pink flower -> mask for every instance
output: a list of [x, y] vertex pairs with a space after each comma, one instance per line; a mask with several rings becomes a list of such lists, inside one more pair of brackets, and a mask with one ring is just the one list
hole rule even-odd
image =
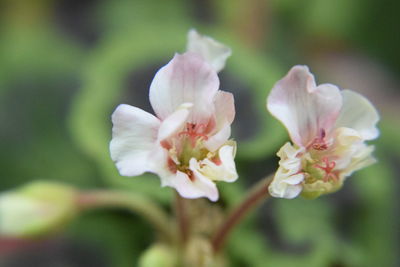
[[229, 140], [231, 128], [230, 127], [235, 115], [233, 95], [223, 91], [219, 91], [219, 81], [215, 68], [205, 61], [200, 53], [188, 52], [182, 55], [176, 54], [172, 60], [158, 71], [153, 80], [150, 87], [150, 101], [156, 116], [135, 107], [123, 104], [117, 107], [112, 116], [113, 128], [113, 137], [110, 145], [111, 157], [115, 161], [120, 174], [124, 176], [137, 176], [149, 171], [160, 176], [162, 186], [169, 186], [175, 188], [182, 197], [189, 198], [206, 197], [213, 201], [218, 200], [218, 192], [215, 182], [220, 181], [233, 182], [238, 178], [234, 161], [236, 146], [235, 141]]
[[282, 122], [287, 129], [291, 139], [294, 144], [286, 143], [277, 154], [280, 158], [279, 167], [269, 188], [271, 195], [275, 197], [293, 198], [301, 194], [306, 197], [313, 198], [326, 193], [334, 192], [341, 187], [346, 177], [350, 176], [353, 172], [376, 162], [371, 154], [374, 148], [365, 144], [365, 141], [377, 138], [379, 134], [376, 124], [380, 118], [377, 111], [369, 101], [358, 93], [348, 90], [341, 91], [335, 85], [329, 84], [316, 85], [314, 77], [306, 66], [294, 66], [284, 78], [276, 83], [267, 100], [267, 108], [276, 118]]

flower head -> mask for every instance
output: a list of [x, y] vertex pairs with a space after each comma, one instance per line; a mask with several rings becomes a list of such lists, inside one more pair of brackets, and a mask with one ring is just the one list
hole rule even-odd
[[380, 118], [377, 111], [369, 101], [358, 93], [348, 90], [340, 90], [335, 85], [329, 84], [316, 85], [314, 78], [306, 66], [294, 66], [284, 78], [276, 83], [267, 100], [267, 108], [274, 116], [284, 124], [288, 131], [294, 145], [287, 143], [281, 148], [277, 155], [280, 157], [279, 168], [269, 188], [272, 196], [287, 198], [293, 198], [301, 194], [306, 197], [313, 198], [326, 193], [334, 192], [341, 187], [345, 179], [355, 171], [376, 162], [371, 154], [374, 148], [365, 144], [365, 141], [377, 138], [379, 134], [376, 124]]
[[177, 53], [172, 60], [158, 71], [153, 80], [150, 87], [150, 101], [156, 116], [135, 107], [123, 104], [117, 107], [112, 116], [113, 128], [113, 137], [110, 145], [111, 157], [115, 161], [120, 174], [126, 176], [135, 176], [148, 172], [156, 173], [160, 178], [163, 186], [174, 187], [184, 198], [193, 198], [206, 197], [215, 202], [218, 198], [218, 191], [214, 182], [219, 181], [233, 182], [238, 178], [233, 159], [235, 154], [236, 146], [235, 141], [229, 140], [230, 134], [230, 127], [235, 115], [233, 98], [232, 94], [218, 90], [219, 86], [219, 80], [215, 68], [207, 62], [201, 54], [193, 52], [187, 52], [181, 55]]

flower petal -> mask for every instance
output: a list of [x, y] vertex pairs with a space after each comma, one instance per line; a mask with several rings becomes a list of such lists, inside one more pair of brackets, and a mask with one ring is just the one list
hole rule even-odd
[[188, 121], [193, 122], [207, 124], [210, 116], [214, 111], [212, 107], [213, 100], [219, 86], [219, 80], [216, 72], [199, 56], [193, 53], [186, 53], [182, 55], [176, 54], [172, 60], [158, 71], [153, 80], [150, 87], [150, 101], [153, 108], [158, 117], [163, 120], [176, 110], [182, 103], [193, 103], [192, 111]]
[[[292, 199], [296, 197], [301, 193], [302, 189], [300, 182], [304, 180], [304, 174], [301, 173], [289, 176], [285, 172], [281, 166], [276, 173], [274, 178], [269, 187], [269, 192], [271, 196], [281, 198]], [[295, 181], [300, 183], [294, 184]]]
[[342, 97], [339, 90], [336, 86], [329, 84], [323, 84], [316, 87], [314, 77], [306, 66], [294, 66], [284, 78], [276, 83], [271, 92], [267, 100], [267, 108], [274, 116], [284, 124], [288, 131], [293, 142], [299, 146], [305, 147], [319, 135], [322, 129], [327, 133], [330, 132], [339, 114], [340, 109], [342, 105]]
[[226, 123], [230, 125], [233, 121], [235, 116], [235, 112], [234, 99], [233, 94], [228, 92], [222, 91], [218, 91], [216, 95], [214, 100], [215, 112], [216, 119], [217, 129], [221, 129]]
[[341, 110], [340, 114], [336, 123], [336, 127], [346, 127], [351, 128], [359, 132], [364, 140], [369, 140], [377, 138], [379, 135], [379, 131], [376, 127], [376, 125], [379, 120], [379, 116], [377, 111], [371, 103], [366, 98], [359, 94], [353, 91], [349, 90], [342, 90], [343, 100], [343, 106]]
[[288, 175], [292, 175], [299, 172], [301, 169], [301, 160], [296, 156], [303, 152], [302, 148], [299, 149], [294, 147], [289, 143], [291, 142], [288, 142], [283, 145], [279, 151], [278, 150], [277, 156], [280, 157], [279, 165], [283, 168]]
[[301, 171], [302, 166], [301, 164], [301, 160], [298, 156], [303, 150], [303, 148], [297, 148], [293, 146], [287, 141], [280, 149], [277, 154], [280, 158], [279, 167], [269, 187], [269, 191], [271, 196], [275, 197], [286, 198], [290, 199], [298, 196], [302, 190], [302, 186], [301, 183], [304, 179], [304, 175]]
[[156, 143], [158, 129], [160, 125], [160, 121], [152, 115], [138, 108], [123, 104], [117, 107], [112, 116], [113, 128], [113, 137], [110, 143], [111, 158], [115, 161], [120, 174], [124, 176], [137, 176], [149, 170], [148, 161], [148, 157]]
[[357, 152], [352, 155], [351, 161], [349, 165], [340, 173], [344, 177], [342, 178], [349, 176], [354, 172], [361, 169], [373, 164], [376, 163], [376, 159], [372, 156], [372, 152], [374, 151], [374, 146], [367, 146], [367, 145], [363, 143], [361, 144], [360, 144], [358, 149]]
[[183, 128], [188, 117], [190, 113], [190, 110], [193, 105], [190, 103], [184, 103], [174, 112], [170, 115], [164, 120], [162, 122], [159, 129], [158, 136], [158, 141], [161, 141], [166, 139], [179, 132]]
[[193, 29], [188, 32], [188, 36], [187, 51], [196, 53], [200, 55], [213, 67], [216, 72], [218, 72], [224, 68], [226, 60], [232, 53], [230, 48], [222, 44], [207, 36], [201, 35], [195, 30]]
[[[195, 173], [199, 173], [206, 177], [210, 180], [214, 181], [218, 181], [233, 182], [237, 180], [238, 176], [235, 165], [234, 158], [235, 151], [235, 147], [230, 145], [226, 145], [220, 148], [218, 155], [221, 164], [217, 164], [208, 159], [201, 160], [201, 167], [195, 160], [189, 168]], [[198, 164], [193, 164], [196, 162]]]
[[226, 124], [221, 130], [214, 135], [210, 137], [207, 141], [204, 142], [204, 145], [210, 152], [214, 152], [220, 148], [221, 146], [227, 142], [231, 134], [231, 128], [229, 124]]
[[176, 175], [170, 180], [170, 186], [174, 187], [182, 197], [191, 199], [203, 197], [207, 197], [212, 201], [217, 201], [219, 196], [217, 188], [215, 184], [210, 180], [198, 173], [194, 174], [195, 176], [193, 181], [189, 178], [187, 174], [183, 173], [184, 172], [177, 171]]
[[215, 113], [215, 117], [216, 125], [214, 129], [216, 132], [211, 134], [208, 140], [204, 142], [205, 147], [212, 152], [218, 150], [229, 138], [231, 134], [231, 128], [230, 126], [234, 120], [235, 114], [234, 99], [232, 94], [227, 92], [222, 91], [218, 91], [215, 97], [214, 101]]

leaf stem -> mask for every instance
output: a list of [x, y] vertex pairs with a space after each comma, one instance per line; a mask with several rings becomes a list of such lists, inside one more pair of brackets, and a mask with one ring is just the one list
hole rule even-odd
[[265, 200], [270, 196], [268, 191], [268, 187], [272, 180], [273, 174], [263, 179], [250, 189], [247, 195], [242, 202], [232, 209], [232, 210], [225, 219], [215, 232], [211, 239], [213, 249], [216, 254], [220, 251], [229, 235], [233, 229], [241, 220], [245, 215], [257, 206], [264, 200]]

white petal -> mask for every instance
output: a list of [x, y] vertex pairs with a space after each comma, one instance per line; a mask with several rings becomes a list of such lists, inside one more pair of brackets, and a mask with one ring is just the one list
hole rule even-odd
[[284, 180], [284, 182], [290, 185], [297, 185], [303, 181], [304, 179], [304, 174], [300, 173], [296, 174], [290, 176]]
[[379, 134], [379, 131], [376, 127], [376, 125], [379, 120], [379, 116], [377, 111], [374, 107], [366, 98], [359, 94], [355, 92], [348, 90], [342, 91], [343, 99], [343, 106], [338, 119], [336, 123], [336, 127], [346, 127], [354, 129], [361, 135], [364, 140], [369, 140], [377, 138]]
[[375, 163], [376, 159], [372, 156], [372, 152], [374, 151], [374, 146], [368, 146], [364, 144], [362, 144], [357, 151], [353, 155], [350, 164], [346, 167], [347, 168], [341, 172], [344, 177], [349, 176], [354, 172]]
[[235, 165], [234, 158], [235, 151], [235, 147], [230, 145], [224, 145], [219, 151], [218, 155], [221, 162], [220, 164], [216, 164], [208, 159], [201, 160], [201, 168], [196, 161], [191, 162], [190, 169], [194, 172], [200, 173], [204, 176], [213, 181], [218, 181], [233, 182], [237, 180], [238, 176]]
[[304, 150], [301, 148], [297, 149], [294, 147], [288, 142], [281, 147], [282, 148], [278, 151], [277, 156], [281, 158], [280, 159], [279, 164], [283, 171], [288, 175], [292, 175], [298, 173], [301, 169], [301, 159], [297, 156]]
[[229, 138], [231, 134], [231, 128], [229, 124], [226, 124], [221, 130], [214, 135], [209, 138], [208, 140], [204, 142], [204, 145], [210, 152], [214, 152], [219, 149], [222, 145], [226, 143]]
[[188, 36], [187, 51], [196, 53], [200, 55], [213, 67], [216, 72], [218, 72], [224, 68], [226, 60], [232, 53], [230, 48], [222, 44], [207, 36], [200, 35], [196, 30], [193, 29], [188, 32]]
[[158, 136], [158, 141], [161, 141], [166, 139], [172, 136], [182, 130], [187, 120], [190, 113], [190, 110], [193, 105], [190, 103], [185, 103], [180, 106], [177, 110], [170, 115], [164, 120], [162, 122], [159, 129]]
[[174, 187], [182, 197], [191, 199], [203, 197], [207, 197], [212, 201], [217, 201], [219, 196], [217, 188], [215, 184], [200, 174], [196, 173], [194, 181], [191, 181], [187, 174], [182, 172], [178, 171], [174, 177], [173, 176], [170, 182], [170, 186]]
[[329, 84], [324, 84], [316, 86], [314, 78], [306, 66], [294, 66], [284, 78], [276, 83], [271, 92], [267, 100], [267, 108], [273, 115], [285, 125], [294, 143], [300, 146], [305, 147], [319, 135], [322, 129], [327, 133], [330, 132], [339, 114], [342, 104], [342, 97], [339, 90], [336, 86]]
[[158, 129], [160, 125], [160, 121], [152, 115], [138, 108], [123, 104], [117, 107], [112, 116], [113, 128], [113, 137], [110, 143], [111, 158], [116, 162], [116, 165], [121, 175], [126, 176], [137, 176], [149, 170], [148, 161], [149, 161], [148, 157], [156, 143]]
[[160, 119], [164, 119], [176, 110], [182, 103], [193, 103], [193, 107], [189, 119], [191, 122], [207, 124], [210, 117], [214, 112], [212, 103], [219, 86], [219, 80], [216, 72], [199, 56], [193, 53], [186, 53], [182, 55], [176, 54], [172, 60], [158, 71], [153, 80], [150, 87], [150, 102], [155, 112]]
[[[296, 197], [301, 193], [302, 189], [302, 188], [301, 184], [299, 184], [303, 179], [304, 181], [304, 175], [300, 173], [300, 174], [293, 175], [296, 177], [290, 178], [292, 177], [286, 175], [285, 171], [280, 168], [279, 168], [275, 175], [275, 176], [269, 187], [269, 191], [270, 195], [274, 197], [292, 199]], [[300, 182], [298, 184], [294, 184], [295, 180], [296, 182]]]

